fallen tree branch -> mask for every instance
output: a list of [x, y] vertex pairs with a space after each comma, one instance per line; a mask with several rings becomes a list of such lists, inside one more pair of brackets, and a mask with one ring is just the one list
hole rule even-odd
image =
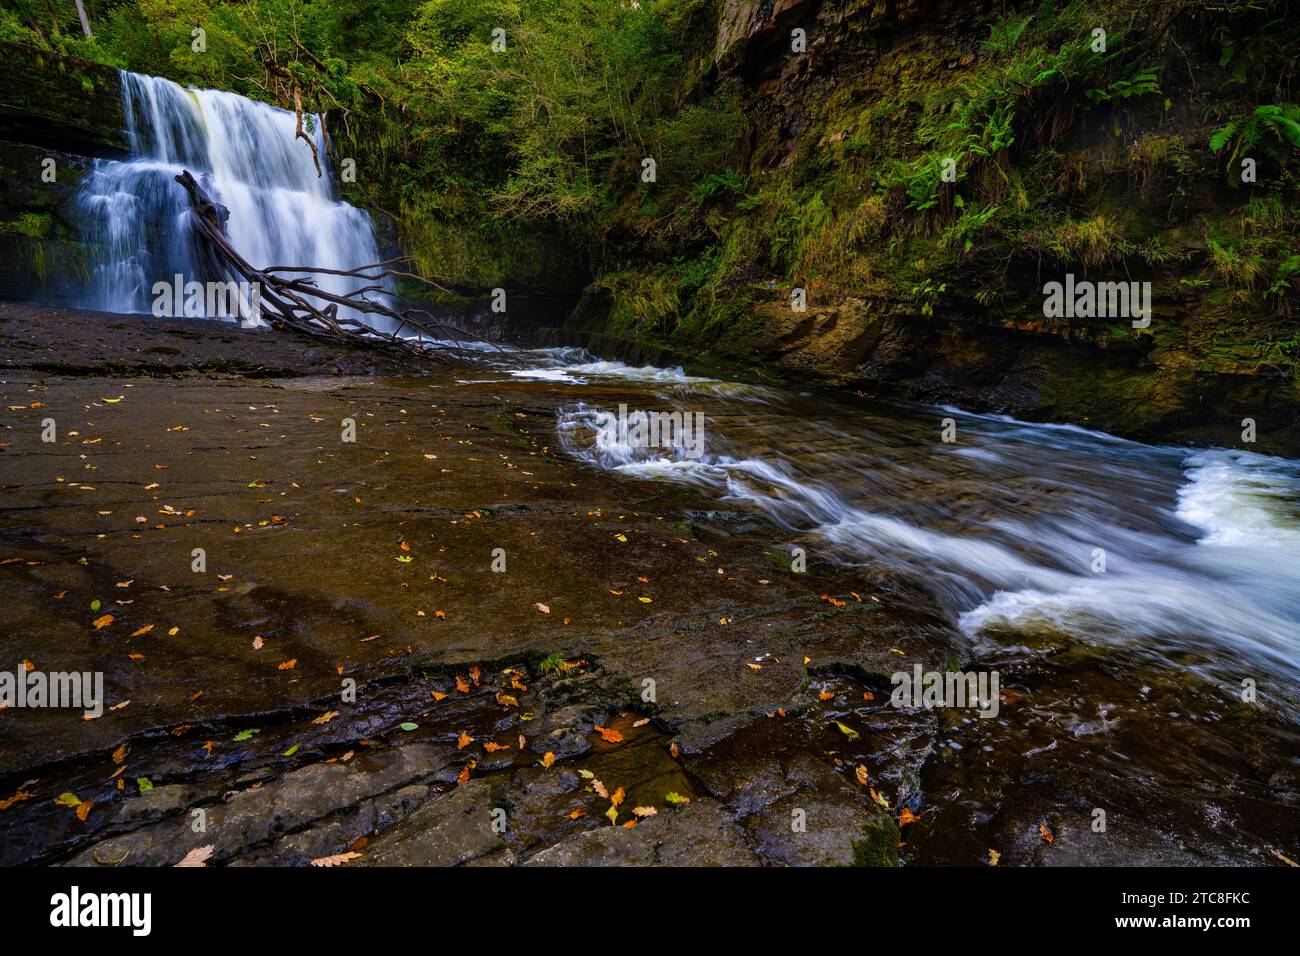
[[[473, 333], [445, 323], [424, 309], [399, 309], [392, 305], [381, 281], [390, 275], [413, 278], [436, 288], [442, 287], [416, 274], [390, 269], [371, 274], [370, 270], [407, 260], [403, 257], [348, 270], [306, 266], [255, 268], [235, 250], [225, 230], [230, 211], [211, 198], [187, 169], [174, 178], [188, 193], [191, 218], [201, 260], [210, 278], [223, 282], [243, 280], [259, 289], [259, 302], [250, 306], [242, 297], [238, 301], [239, 319], [261, 319], [276, 327], [332, 341], [370, 347], [394, 348], [425, 358], [437, 358], [446, 350], [458, 351], [465, 340], [490, 345]], [[357, 288], [341, 294], [316, 287], [312, 274], [352, 277], [362, 281]], [[396, 327], [391, 331], [381, 331], [361, 319], [365, 314], [389, 319]], [[298, 273], [291, 277], [279, 273]]]

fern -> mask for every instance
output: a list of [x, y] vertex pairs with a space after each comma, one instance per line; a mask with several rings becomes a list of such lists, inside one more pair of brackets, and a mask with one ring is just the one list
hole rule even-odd
[[1280, 160], [1288, 148], [1300, 148], [1300, 104], [1261, 104], [1248, 115], [1234, 120], [1212, 132], [1209, 141], [1210, 150], [1219, 153], [1228, 150], [1226, 165], [1230, 180], [1236, 185], [1236, 178], [1231, 174], [1254, 148], [1261, 145], [1265, 154]]

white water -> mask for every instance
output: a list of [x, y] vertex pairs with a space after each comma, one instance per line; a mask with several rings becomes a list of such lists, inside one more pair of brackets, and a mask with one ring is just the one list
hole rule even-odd
[[[565, 349], [532, 353], [522, 377], [538, 377], [575, 393], [556, 421], [560, 443], [572, 456], [633, 479], [676, 481], [708, 491], [726, 508], [758, 509], [783, 531], [782, 543], [806, 548], [811, 559], [900, 570], [926, 586], [953, 622], [980, 648], [1006, 647], [1044, 631], [1163, 657], [1186, 654], [1220, 676], [1300, 677], [1300, 463], [1238, 451], [1147, 446], [1074, 426], [1039, 425], [955, 410], [870, 406], [855, 408], [770, 389], [686, 376], [679, 370], [629, 367]], [[600, 447], [594, 442], [597, 413], [611, 410], [619, 400], [635, 407], [706, 413], [706, 455], [692, 460], [679, 449]], [[940, 442], [940, 419], [949, 415], [958, 421], [958, 442]], [[1105, 571], [1094, 571], [1096, 548], [1105, 550]]]
[[[187, 168], [215, 199], [229, 208], [228, 232], [236, 249], [253, 267], [304, 266], [344, 269], [375, 263], [380, 259], [369, 215], [340, 200], [330, 176], [324, 136], [318, 121], [312, 134], [324, 175], [318, 176], [307, 142], [295, 138], [295, 114], [225, 91], [185, 89], [166, 79], [123, 72], [124, 121], [133, 156], [125, 161], [97, 160], [78, 197], [87, 240], [101, 251], [83, 305], [112, 312], [151, 312], [154, 284], [181, 275], [187, 280], [204, 278], [186, 227], [187, 197], [174, 177]], [[336, 293], [358, 288], [364, 283], [342, 277], [318, 276], [318, 287]]]

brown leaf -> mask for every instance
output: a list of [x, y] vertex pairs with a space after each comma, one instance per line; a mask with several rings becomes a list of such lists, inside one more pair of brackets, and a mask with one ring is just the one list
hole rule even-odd
[[858, 783], [863, 786], [867, 786], [868, 784], [869, 777], [867, 768], [864, 765], [858, 764], [855, 769], [855, 776]]
[[1044, 841], [1050, 844], [1055, 840], [1045, 823], [1040, 823], [1039, 832]]
[[215, 845], [207, 845], [190, 850], [181, 861], [174, 865], [174, 867], [205, 867], [207, 860], [211, 858], [214, 852]]
[[625, 796], [623, 787], [619, 787], [610, 795], [609, 799], [614, 806], [619, 806], [624, 802]]
[[123, 763], [127, 755], [130, 751], [130, 743], [124, 742], [112, 753], [112, 758], [115, 765]]
[[311, 859], [309, 864], [315, 867], [332, 867], [344, 864], [352, 860], [359, 858], [362, 854], [355, 852], [345, 852], [345, 853]]

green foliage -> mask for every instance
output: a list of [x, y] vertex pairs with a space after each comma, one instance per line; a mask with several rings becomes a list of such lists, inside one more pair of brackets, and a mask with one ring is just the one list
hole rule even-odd
[[1288, 150], [1300, 147], [1300, 104], [1285, 103], [1263, 105], [1217, 129], [1211, 135], [1209, 141], [1210, 148], [1217, 153], [1227, 149], [1227, 166], [1229, 179], [1235, 186], [1239, 180], [1237, 173], [1241, 161], [1258, 145], [1266, 155], [1281, 160]]

